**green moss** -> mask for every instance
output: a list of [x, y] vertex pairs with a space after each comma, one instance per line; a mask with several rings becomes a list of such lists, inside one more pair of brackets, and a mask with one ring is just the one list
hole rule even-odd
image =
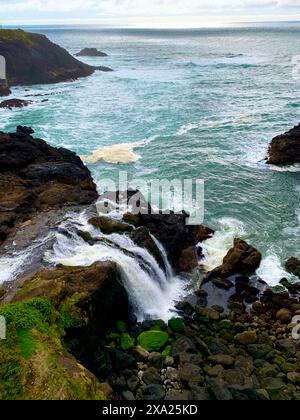
[[183, 333], [185, 329], [185, 325], [183, 319], [181, 318], [172, 318], [168, 323], [169, 328], [174, 332], [179, 334]]
[[172, 346], [170, 345], [166, 347], [165, 348], [162, 353], [162, 357], [164, 358], [168, 357], [172, 355]]
[[152, 351], [158, 351], [162, 349], [166, 344], [169, 338], [169, 336], [166, 332], [160, 331], [159, 331], [152, 330], [141, 333], [138, 338], [138, 344], [146, 350], [151, 352]]
[[135, 340], [127, 333], [123, 333], [121, 336], [121, 346], [122, 350], [126, 351], [130, 350], [134, 347], [135, 343]]
[[92, 235], [88, 232], [86, 231], [78, 230], [78, 232], [77, 232], [80, 237], [86, 242], [91, 242], [93, 239]]
[[122, 321], [117, 321], [116, 324], [116, 328], [118, 332], [122, 333], [127, 332], [128, 328], [128, 327], [126, 323]]
[[59, 314], [57, 322], [58, 326], [62, 329], [65, 330], [72, 327], [77, 328], [83, 326], [87, 321], [87, 320], [84, 314], [78, 306], [78, 304], [82, 299], [86, 297], [87, 293], [82, 291], [82, 293], [76, 292], [72, 296], [68, 298], [60, 305], [58, 310]]
[[20, 347], [21, 351], [21, 355], [25, 358], [28, 358], [33, 354], [37, 347], [37, 343], [36, 342], [33, 338], [31, 331], [27, 330], [21, 330], [17, 332]]
[[35, 44], [30, 34], [19, 29], [18, 30], [4, 29], [0, 29], [0, 41], [8, 42], [11, 41], [18, 41], [23, 42], [26, 46], [31, 47]]
[[166, 326], [165, 322], [162, 320], [155, 320], [154, 323], [153, 327], [151, 327], [151, 330], [162, 330], [162, 331], [166, 330], [167, 327]]

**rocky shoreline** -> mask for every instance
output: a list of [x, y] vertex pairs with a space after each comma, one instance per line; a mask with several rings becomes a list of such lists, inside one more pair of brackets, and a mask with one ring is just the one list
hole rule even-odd
[[[19, 126], [16, 133], [0, 133], [1, 239], [0, 252], [3, 257], [10, 248], [26, 246], [29, 232], [42, 231], [42, 225], [49, 224], [54, 231], [58, 229], [57, 222], [63, 218], [67, 209], [91, 207], [90, 225], [99, 233], [124, 235], [151, 254], [162, 269], [167, 269], [154, 237], [162, 244], [174, 271], [195, 282], [197, 288], [182, 301], [177, 302], [174, 317], [166, 324], [163, 320], [149, 319], [141, 323], [137, 321], [117, 263], [110, 261], [100, 261], [87, 267], [43, 266], [37, 264], [27, 276], [19, 279], [11, 289], [7, 283], [0, 290], [0, 315], [7, 319], [7, 340], [0, 341], [0, 399], [65, 399], [170, 400], [298, 400], [300, 396], [300, 342], [292, 338], [293, 318], [300, 315], [300, 282], [293, 284], [282, 278], [281, 285], [273, 289], [253, 275], [261, 262], [261, 253], [238, 237], [225, 257], [222, 265], [209, 273], [204, 273], [201, 267], [201, 244], [215, 233], [205, 226], [186, 226], [187, 215], [138, 214], [126, 213], [121, 221], [98, 215], [94, 205], [98, 195], [89, 171], [75, 154], [64, 149], [55, 149], [42, 140], [32, 137], [33, 129]], [[79, 227], [76, 236], [92, 248], [102, 239]], [[300, 262], [292, 257], [286, 265], [288, 271], [300, 277]], [[127, 199], [137, 194], [142, 208], [150, 208], [138, 191], [128, 191]], [[117, 193], [118, 201], [122, 205], [122, 193]], [[62, 229], [61, 236], [70, 234]]]

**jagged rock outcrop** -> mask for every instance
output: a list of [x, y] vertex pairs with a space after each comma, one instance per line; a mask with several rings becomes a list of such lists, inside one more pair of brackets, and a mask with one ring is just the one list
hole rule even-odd
[[98, 50], [96, 49], [98, 48], [83, 48], [79, 53], [75, 54], [75, 56], [80, 57], [106, 57], [109, 56], [105, 53]]
[[254, 273], [259, 266], [261, 262], [262, 256], [260, 252], [253, 247], [248, 244], [244, 241], [240, 239], [235, 239], [233, 248], [231, 248], [225, 257], [221, 266], [208, 273], [208, 278], [215, 278], [219, 276], [222, 278], [225, 278], [235, 274], [245, 275]]
[[274, 138], [271, 143], [269, 149], [268, 153], [268, 157], [267, 164], [281, 165], [280, 164], [284, 165], [289, 164], [300, 163], [300, 124], [289, 131], [285, 133]]
[[22, 30], [12, 30], [0, 29], [0, 55], [6, 58], [7, 87], [20, 85], [46, 84], [70, 81], [93, 74], [95, 70], [109, 71], [111, 69], [104, 67], [94, 67], [81, 62], [75, 58], [64, 49], [53, 43], [44, 35], [26, 32]]
[[0, 241], [4, 240], [17, 224], [29, 218], [38, 212], [71, 205], [80, 205], [93, 203], [98, 197], [95, 185], [89, 171], [76, 154], [63, 148], [58, 149], [50, 146], [43, 140], [32, 137], [33, 130], [25, 127], [18, 127], [16, 133], [0, 133]]

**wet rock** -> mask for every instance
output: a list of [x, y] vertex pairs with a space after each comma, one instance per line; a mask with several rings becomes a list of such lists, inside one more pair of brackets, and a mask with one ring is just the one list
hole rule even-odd
[[140, 383], [139, 379], [138, 377], [133, 375], [134, 376], [130, 376], [127, 380], [127, 385], [129, 389], [131, 392], [135, 392], [138, 387]]
[[187, 401], [191, 400], [191, 392], [187, 390], [177, 390], [171, 389], [167, 392], [165, 400], [170, 401]]
[[132, 392], [130, 391], [124, 391], [123, 390], [122, 395], [124, 399], [125, 400], [130, 401], [134, 401], [135, 399], [135, 398]]
[[32, 102], [32, 101], [17, 99], [10, 99], [8, 100], [2, 101], [0, 104], [0, 108], [4, 109], [8, 109], [11, 110], [17, 108], [23, 108], [29, 106]]
[[238, 334], [234, 337], [236, 342], [243, 345], [255, 344], [256, 343], [258, 338], [256, 332], [254, 331], [245, 331], [245, 332]]
[[233, 397], [223, 380], [216, 378], [209, 378], [207, 381], [207, 385], [209, 389], [209, 390], [215, 398], [216, 400], [227, 401], [233, 400]]
[[197, 267], [198, 267], [199, 263], [197, 250], [195, 246], [192, 246], [188, 248], [183, 250], [181, 254], [177, 263], [177, 270], [180, 272], [186, 273], [190, 272]]
[[245, 401], [243, 400], [250, 401], [262, 401], [269, 400], [269, 398], [267, 394], [259, 390], [254, 389], [246, 386], [240, 386], [237, 385], [233, 386], [229, 386], [228, 388], [231, 393], [233, 396], [234, 400], [241, 401]]
[[208, 347], [210, 352], [214, 355], [222, 354], [223, 355], [229, 355], [229, 350], [225, 343], [221, 340], [217, 338], [212, 337], [208, 337], [205, 339], [205, 343], [206, 343]]
[[179, 372], [179, 376], [182, 382], [191, 385], [191, 384], [198, 385], [202, 385], [204, 382], [204, 377], [203, 377], [201, 368], [199, 366], [188, 363], [185, 363], [180, 367]]
[[292, 318], [292, 313], [287, 309], [283, 309], [285, 308], [281, 309], [276, 313], [276, 319], [278, 320], [283, 324], [289, 324], [291, 322]]
[[286, 357], [292, 357], [296, 354], [297, 348], [295, 342], [289, 339], [282, 339], [277, 342], [276, 346], [278, 350], [285, 354]]
[[233, 248], [231, 249], [225, 257], [222, 265], [214, 270], [208, 274], [208, 279], [214, 278], [219, 276], [225, 278], [235, 274], [246, 274], [253, 273], [259, 267], [262, 257], [259, 251], [254, 248], [241, 239], [235, 239]]
[[220, 377], [222, 374], [224, 370], [223, 366], [219, 365], [215, 365], [214, 367], [211, 367], [207, 369], [207, 375], [213, 377]]
[[157, 369], [150, 367], [144, 372], [142, 378], [143, 382], [147, 385], [154, 384], [160, 384], [162, 381], [161, 377]]
[[195, 345], [191, 339], [187, 337], [183, 336], [182, 337], [175, 341], [175, 342], [173, 345], [172, 351], [173, 357], [175, 357], [183, 353], [197, 353], [197, 350]]
[[289, 382], [295, 385], [299, 386], [300, 384], [300, 373], [298, 372], [290, 372], [287, 374], [287, 378]]
[[110, 218], [102, 216], [98, 216], [90, 219], [89, 222], [91, 224], [96, 228], [101, 230], [103, 234], [122, 233], [127, 233], [132, 231], [133, 230], [132, 226], [126, 224]]
[[84, 48], [79, 52], [74, 55], [77, 57], [106, 57], [109, 56], [105, 53], [100, 51], [96, 48]]
[[266, 355], [272, 351], [272, 347], [268, 345], [262, 344], [251, 344], [247, 346], [247, 350], [249, 354], [254, 358], [252, 359], [263, 359]]
[[149, 356], [149, 352], [140, 346], [136, 346], [135, 348], [134, 346], [133, 352], [134, 356], [138, 361], [143, 362], [147, 362]]
[[276, 165], [283, 165], [296, 163], [300, 163], [300, 124], [289, 131], [285, 133], [274, 138], [271, 143], [269, 148], [268, 155], [268, 159], [266, 163]]
[[0, 241], [4, 240], [14, 229], [17, 224], [22, 222], [41, 211], [60, 208], [75, 205], [92, 204], [98, 196], [95, 184], [88, 169], [74, 153], [62, 148], [58, 149], [52, 147], [42, 140], [31, 137], [33, 131], [29, 128], [19, 126], [16, 133], [10, 134], [0, 133], [0, 200], [1, 204], [0, 227]]
[[155, 352], [151, 352], [153, 353], [150, 353], [148, 360], [149, 365], [157, 369], [161, 369], [163, 364], [163, 361], [161, 353]]
[[222, 289], [229, 290], [234, 286], [233, 282], [227, 279], [213, 279], [212, 282], [215, 286]]
[[220, 365], [227, 367], [229, 367], [233, 365], [234, 364], [234, 360], [231, 356], [220, 354], [216, 354], [218, 355], [209, 356], [207, 360], [211, 363], [213, 364]]
[[142, 399], [146, 400], [147, 401], [158, 401], [163, 400], [165, 396], [165, 392], [164, 388], [161, 385], [153, 384], [142, 388]]
[[[141, 227], [132, 231], [130, 235], [131, 239], [138, 245], [143, 248], [147, 249], [149, 252], [156, 260], [159, 264], [164, 270], [166, 269], [164, 261], [162, 257], [162, 255], [157, 245], [146, 228], [142, 227]], [[130, 225], [125, 225], [128, 226]]]

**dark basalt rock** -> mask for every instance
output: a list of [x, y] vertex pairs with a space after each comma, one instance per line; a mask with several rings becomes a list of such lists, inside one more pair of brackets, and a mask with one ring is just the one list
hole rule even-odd
[[86, 64], [79, 61], [71, 55], [64, 49], [53, 43], [45, 36], [40, 34], [30, 33], [20, 30], [0, 30], [0, 55], [4, 56], [6, 60], [7, 70], [7, 86], [42, 84], [46, 84], [70, 81], [93, 74], [95, 70], [100, 69]]
[[4, 109], [8, 109], [11, 110], [15, 108], [23, 108], [28, 106], [33, 103], [31, 101], [19, 99], [10, 99], [8, 100], [2, 101], [0, 104], [0, 108]]
[[74, 55], [77, 57], [106, 57], [109, 55], [105, 53], [98, 50], [96, 49], [98, 48], [84, 48], [78, 53]]
[[274, 138], [271, 143], [269, 148], [267, 164], [281, 165], [300, 163], [300, 124], [289, 131], [285, 133]]
[[32, 137], [33, 132], [32, 128], [19, 126], [16, 132], [9, 134], [0, 132], [0, 241], [4, 240], [17, 224], [29, 218], [40, 211], [72, 205], [90, 204], [94, 202], [98, 196], [95, 185], [89, 171], [76, 154], [63, 148], [58, 149], [50, 146], [43, 140]]

